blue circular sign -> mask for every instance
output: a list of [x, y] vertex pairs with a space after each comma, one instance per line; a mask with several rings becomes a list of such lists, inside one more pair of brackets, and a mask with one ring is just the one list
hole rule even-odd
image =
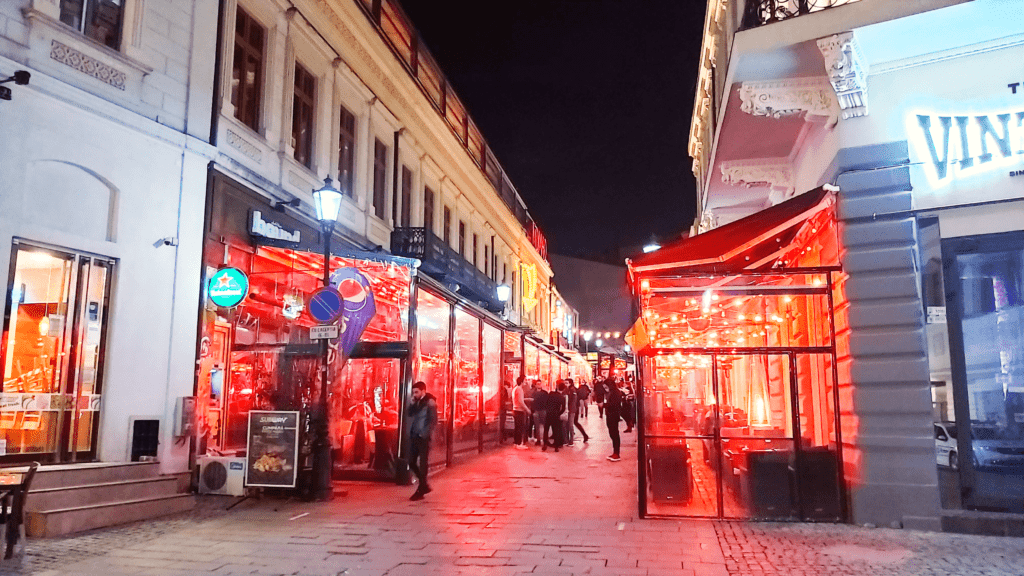
[[311, 317], [321, 323], [332, 323], [340, 317], [343, 311], [344, 301], [340, 293], [334, 287], [324, 287], [315, 291], [310, 297], [307, 309]]

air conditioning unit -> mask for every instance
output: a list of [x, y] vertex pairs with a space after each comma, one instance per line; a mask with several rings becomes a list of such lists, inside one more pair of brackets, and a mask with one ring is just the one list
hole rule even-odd
[[201, 456], [198, 460], [200, 468], [199, 479], [199, 494], [214, 494], [238, 496], [244, 496], [244, 478], [246, 462], [246, 458], [242, 457]]

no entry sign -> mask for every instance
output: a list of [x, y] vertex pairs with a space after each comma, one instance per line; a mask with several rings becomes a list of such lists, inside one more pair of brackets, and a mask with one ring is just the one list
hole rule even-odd
[[307, 309], [311, 317], [321, 323], [327, 324], [332, 323], [338, 319], [342, 313], [344, 301], [340, 293], [334, 287], [325, 287], [317, 290], [310, 297]]

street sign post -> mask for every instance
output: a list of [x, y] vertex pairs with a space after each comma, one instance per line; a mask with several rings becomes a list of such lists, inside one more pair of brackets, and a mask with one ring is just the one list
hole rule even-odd
[[344, 308], [344, 300], [340, 293], [333, 286], [329, 286], [318, 289], [310, 296], [307, 308], [309, 315], [314, 319], [322, 324], [333, 324], [341, 315]]

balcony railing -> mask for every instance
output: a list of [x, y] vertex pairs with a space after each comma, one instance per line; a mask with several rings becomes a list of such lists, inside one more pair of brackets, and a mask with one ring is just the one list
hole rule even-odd
[[446, 285], [454, 291], [457, 285], [458, 293], [496, 313], [503, 309], [503, 304], [497, 300], [496, 288], [497, 284], [475, 266], [426, 228], [416, 227], [412, 228], [396, 228], [391, 235], [391, 253], [400, 256], [421, 259], [420, 270]]
[[534, 246], [546, 257], [546, 241], [540, 231], [531, 232], [531, 226], [536, 227], [521, 198], [495, 157], [481, 133], [420, 38], [418, 34], [396, 0], [355, 0], [377, 29], [382, 39], [386, 42], [425, 96], [448, 126], [516, 219], [531, 236], [541, 238], [541, 243], [534, 242]]
[[752, 28], [823, 10], [830, 8], [855, 2], [860, 0], [747, 0], [742, 25], [744, 29]]

